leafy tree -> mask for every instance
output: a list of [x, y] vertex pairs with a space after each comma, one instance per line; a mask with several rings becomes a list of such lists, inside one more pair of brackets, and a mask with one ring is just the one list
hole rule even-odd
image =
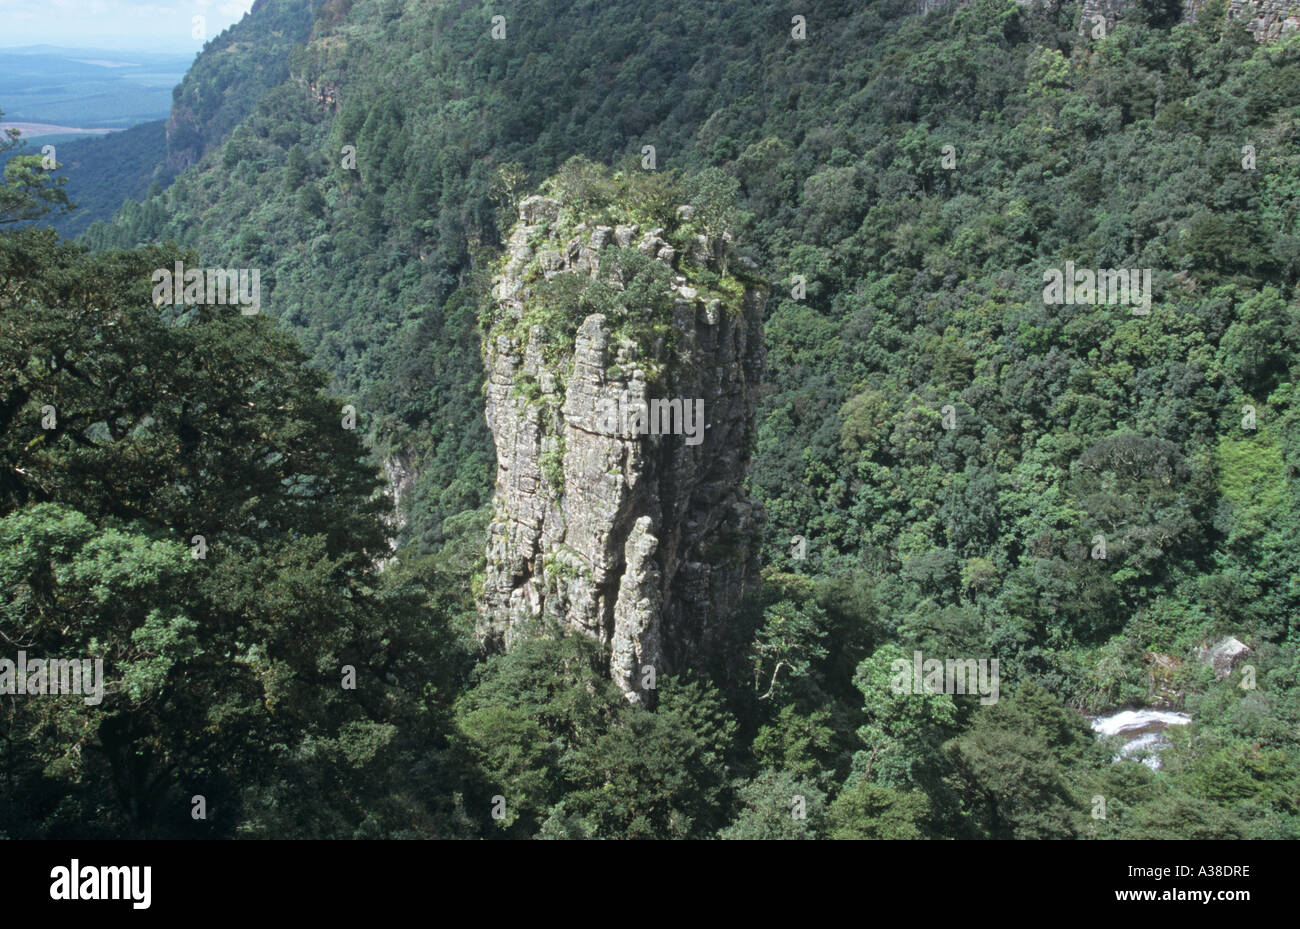
[[825, 614], [815, 602], [798, 605], [789, 600], [782, 600], [764, 610], [763, 623], [752, 645], [752, 661], [755, 691], [760, 692], [760, 699], [769, 699], [781, 689], [790, 686], [790, 681], [803, 678], [810, 674], [816, 662], [825, 657], [827, 652], [821, 641], [825, 636]]
[[56, 178], [43, 167], [43, 157], [36, 155], [12, 154], [5, 159], [1, 157], [24, 146], [19, 129], [7, 128], [0, 135], [0, 158], [3, 162], [3, 183], [0, 187], [0, 225], [37, 219], [54, 209], [71, 210], [71, 205], [65, 192], [66, 178]]
[[728, 770], [725, 760], [730, 751], [736, 724], [725, 710], [715, 687], [698, 682], [663, 679], [660, 683], [660, 701], [654, 713], [633, 706], [621, 713], [617, 723], [595, 738], [581, 741], [566, 759], [566, 769], [573, 788], [564, 805], [583, 822], [587, 835], [606, 838], [709, 838], [725, 821]]
[[825, 794], [813, 783], [802, 780], [790, 772], [769, 768], [741, 786], [736, 793], [741, 810], [735, 821], [719, 832], [718, 838], [733, 840], [777, 840], [812, 839], [820, 837], [825, 813]]
[[782, 707], [773, 723], [760, 727], [753, 743], [754, 758], [759, 763], [812, 783], [824, 783], [832, 772], [834, 730], [829, 726], [831, 710], [823, 708], [806, 715], [800, 713], [792, 703]]
[[924, 823], [929, 813], [929, 802], [924, 794], [917, 791], [905, 791], [862, 780], [843, 790], [831, 805], [828, 812], [829, 838], [843, 840], [911, 840], [925, 838]]
[[[88, 255], [39, 229], [0, 236], [3, 356], [0, 384], [0, 524], [6, 637], [37, 655], [103, 659], [107, 695], [98, 707], [31, 701], [9, 704], [4, 761], [16, 797], [35, 797], [32, 808], [7, 807], [7, 831], [123, 835], [257, 832], [268, 827], [344, 832], [396, 788], [387, 771], [405, 732], [436, 738], [437, 714], [416, 703], [429, 676], [436, 624], [416, 614], [410, 592], [378, 596], [375, 563], [386, 550], [378, 482], [354, 433], [340, 427], [339, 409], [289, 340], [264, 318], [204, 305], [179, 314], [152, 304], [150, 272], [182, 258], [173, 248]], [[268, 796], [295, 782], [301, 786], [269, 818], [261, 813]], [[204, 795], [211, 814], [205, 822], [190, 816], [191, 795]]]
[[946, 746], [960, 769], [960, 774], [978, 801], [971, 811], [990, 838], [1056, 838], [1075, 837], [1084, 807], [1072, 784], [1072, 770], [1081, 764], [1094, 741], [1086, 723], [1033, 683], [1023, 683], [1012, 696], [980, 710], [969, 729]]
[[[887, 643], [860, 664], [854, 676], [854, 684], [862, 694], [864, 723], [857, 732], [863, 748], [853, 757], [855, 777], [904, 788], [925, 783], [932, 779], [937, 762], [938, 743], [956, 727], [957, 718], [952, 696], [944, 693], [915, 693], [911, 658], [895, 645]], [[908, 670], [900, 672], [898, 662], [905, 664]]]

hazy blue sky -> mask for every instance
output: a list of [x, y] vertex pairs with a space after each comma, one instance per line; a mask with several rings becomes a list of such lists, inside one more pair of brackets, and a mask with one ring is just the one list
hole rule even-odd
[[[254, 0], [0, 0], [0, 48], [44, 44], [109, 49], [184, 52], [199, 51], [204, 43], [241, 18], [251, 7]], [[204, 16], [205, 38], [194, 39], [194, 16]]]

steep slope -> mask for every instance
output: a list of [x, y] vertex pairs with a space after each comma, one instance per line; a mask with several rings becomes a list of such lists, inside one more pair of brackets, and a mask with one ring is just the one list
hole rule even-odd
[[[938, 835], [1296, 835], [1300, 643], [1300, 479], [1300, 313], [1300, 41], [1292, 34], [1263, 44], [1221, 4], [1182, 24], [1169, 3], [1137, 3], [1094, 39], [1077, 4], [981, 0], [916, 16], [917, 4], [812, 3], [800, 38], [787, 5], [524, 2], [508, 11], [500, 39], [483, 4], [358, 2], [323, 13], [289, 75], [175, 185], [89, 237], [99, 244], [177, 238], [208, 264], [262, 268], [265, 303], [333, 376], [402, 486], [407, 528], [396, 569], [455, 561], [432, 610], [460, 609], [481, 594], [501, 638], [532, 610], [583, 625], [612, 653], [620, 608], [662, 591], [667, 517], [646, 496], [627, 495], [648, 523], [597, 517], [604, 485], [566, 449], [578, 332], [593, 314], [581, 300], [522, 303], [562, 324], [551, 361], [528, 358], [529, 330], [485, 346], [500, 376], [486, 425], [480, 332], [499, 334], [489, 279], [525, 193], [577, 151], [609, 164], [632, 154], [646, 177], [716, 168], [740, 185], [739, 247], [775, 282], [764, 312], [765, 359], [747, 493], [764, 506], [761, 586], [729, 620], [738, 644], [709, 674], [740, 720], [744, 770], [796, 766], [872, 806], [929, 798]], [[1114, 790], [1106, 769], [1040, 736], [1082, 726], [1079, 714], [1178, 692], [1197, 723], [1195, 746], [1174, 751], [1159, 779], [1134, 785], [1132, 815], [1098, 823], [1062, 799]], [[520, 696], [509, 728], [491, 706], [466, 724], [501, 759], [593, 729], [543, 720], [536, 691], [580, 690], [544, 659], [583, 637], [521, 643], [486, 664], [503, 672], [494, 689]], [[936, 699], [920, 721], [886, 691], [891, 658], [915, 653], [999, 659], [1007, 708]], [[1149, 309], [1047, 297], [1043, 276], [1064, 268], [1150, 272]], [[1232, 636], [1250, 646], [1258, 688], [1197, 677], [1196, 647]], [[579, 494], [594, 532], [572, 572], [600, 564], [613, 597], [561, 566]], [[503, 495], [543, 528], [490, 506], [500, 437]], [[637, 631], [614, 673], [625, 675], [654, 644]], [[1033, 770], [1040, 790], [1030, 798], [1014, 770]], [[590, 444], [594, 454], [634, 455], [613, 442]], [[584, 358], [602, 337], [596, 324], [583, 335]], [[555, 274], [559, 295], [585, 275]], [[495, 518], [485, 576], [482, 535]], [[606, 795], [604, 767], [589, 795]]]
[[[126, 201], [132, 202], [125, 219], [129, 224], [136, 201], [144, 201], [156, 184], [159, 191], [214, 146], [220, 145], [257, 104], [264, 93], [283, 84], [288, 77], [291, 52], [309, 38], [317, 13], [326, 0], [256, 0], [248, 15], [209, 41], [172, 92], [171, 113], [166, 121], [152, 121], [104, 136], [62, 141], [57, 138], [46, 140], [56, 145], [59, 174], [67, 178], [67, 193], [78, 208], [69, 213], [54, 215], [40, 221], [66, 237], [77, 237], [93, 224], [110, 220]], [[27, 154], [39, 154], [38, 148], [28, 147]]]
[[[62, 168], [56, 173], [67, 178], [66, 192], [77, 208], [71, 212], [49, 216], [38, 223], [55, 229], [61, 236], [71, 238], [83, 233], [92, 223], [108, 219], [123, 206], [124, 201], [145, 199], [155, 181], [164, 185], [169, 179], [162, 166], [165, 143], [165, 120], [155, 120], [104, 136], [64, 141], [49, 139], [56, 146], [55, 157]], [[40, 146], [28, 144], [21, 153], [40, 154]]]
[[[208, 263], [262, 267], [267, 308], [298, 331], [307, 349], [350, 398], [384, 457], [398, 461], [411, 478], [403, 498], [408, 540], [427, 550], [445, 542], [444, 519], [488, 502], [493, 458], [478, 390], [476, 307], [486, 284], [474, 274], [499, 246], [498, 216], [513, 222], [509, 192], [537, 184], [575, 152], [608, 163], [655, 145], [660, 170], [698, 170], [716, 153], [694, 142], [720, 100], [756, 83], [757, 59], [787, 58], [796, 47], [778, 3], [759, 12], [724, 6], [663, 10], [641, 3], [586, 4], [539, 0], [510, 11], [504, 40], [492, 39], [492, 11], [474, 6], [360, 1], [323, 8], [308, 47], [295, 57], [291, 77], [264, 97], [219, 151], [212, 151], [164, 198], [124, 212], [115, 229], [100, 228], [87, 237], [92, 246], [172, 239], [197, 248]], [[883, 29], [878, 13], [863, 13], [873, 34]], [[728, 158], [730, 140], [716, 154]]]
[[[1300, 271], [1299, 45], [1294, 35], [1263, 45], [1224, 12], [1176, 25], [1141, 5], [1099, 39], [1079, 32], [1081, 5], [982, 0], [917, 17], [914, 4], [819, 3], [808, 8], [806, 36], [794, 37], [787, 6], [528, 2], [509, 12], [499, 40], [487, 6], [358, 1], [317, 26], [287, 81], [265, 95], [234, 133], [165, 192], [90, 239], [99, 243], [176, 238], [209, 265], [263, 268], [264, 306], [291, 327], [356, 408], [380, 455], [401, 462], [410, 551], [479, 551], [494, 482], [493, 437], [484, 420], [478, 322], [504, 223], [515, 222], [517, 199], [577, 151], [609, 164], [654, 146], [657, 173], [718, 167], [736, 179], [750, 221], [736, 242], [774, 282], [763, 331], [767, 350], [749, 489], [767, 510], [761, 558], [770, 572], [831, 579], [842, 626], [949, 653], [999, 656], [1007, 681], [1032, 679], [1074, 705], [1096, 708], [1145, 698], [1148, 654], [1182, 654], [1222, 633], [1283, 646], [1300, 610], [1293, 531], [1297, 521], [1296, 284]], [[852, 650], [837, 648], [818, 666], [818, 638], [773, 633], [754, 653], [800, 655], [801, 679], [771, 697], [857, 709]], [[1151, 312], [1137, 316], [1113, 305], [1044, 302], [1043, 272], [1066, 267], [1150, 269]], [[1253, 473], [1287, 504], [1249, 509], [1231, 491]], [[1106, 559], [1080, 556], [1105, 536]]]
[[208, 151], [225, 140], [229, 133], [252, 111], [264, 93], [284, 83], [289, 75], [291, 50], [307, 41], [319, 10], [327, 0], [256, 0], [248, 15], [208, 42], [183, 80], [173, 91], [173, 103], [167, 125], [166, 171], [172, 177], [195, 163]]

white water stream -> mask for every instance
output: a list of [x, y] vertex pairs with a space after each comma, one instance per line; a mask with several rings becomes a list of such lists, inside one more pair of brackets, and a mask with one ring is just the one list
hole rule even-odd
[[1149, 709], [1126, 709], [1107, 716], [1089, 717], [1091, 728], [1101, 737], [1118, 736], [1123, 737], [1124, 743], [1114, 760], [1118, 761], [1139, 752], [1143, 754], [1142, 761], [1156, 771], [1161, 766], [1157, 752], [1168, 743], [1163, 732], [1171, 726], [1186, 725], [1192, 721], [1190, 715], [1180, 712]]

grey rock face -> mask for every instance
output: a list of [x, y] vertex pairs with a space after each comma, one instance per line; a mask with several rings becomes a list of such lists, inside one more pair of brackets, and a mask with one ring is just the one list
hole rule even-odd
[[[546, 197], [524, 199], [502, 271], [495, 280], [496, 320], [485, 340], [486, 418], [495, 440], [498, 468], [480, 610], [483, 637], [506, 648], [543, 627], [548, 618], [596, 639], [607, 647], [611, 676], [632, 702], [642, 701], [646, 665], [657, 675], [677, 671], [717, 642], [722, 618], [756, 580], [757, 511], [743, 492], [753, 425], [754, 395], [763, 358], [761, 318], [767, 292], [759, 285], [743, 285], [729, 304], [689, 287], [662, 229], [573, 225], [560, 229], [561, 204]], [[638, 345], [600, 312], [583, 318], [570, 347], [543, 352], [547, 332], [525, 323], [532, 286], [561, 274], [598, 274], [603, 254], [631, 248], [672, 268], [674, 349], [660, 339]], [[704, 407], [698, 435], [649, 434], [610, 410], [626, 410], [637, 402], [674, 399]], [[710, 243], [711, 254], [726, 255], [725, 242]]]
[[[416, 481], [416, 475], [413, 469], [409, 452], [401, 451], [393, 454], [384, 461], [383, 468], [393, 503], [392, 512], [383, 517], [387, 530], [387, 541], [389, 549], [393, 552], [397, 551], [400, 534], [406, 527], [405, 501]], [[393, 559], [385, 559], [380, 562], [381, 567]]]
[[1212, 647], [1201, 647], [1196, 650], [1196, 657], [1199, 662], [1213, 667], [1215, 674], [1216, 680], [1221, 680], [1230, 674], [1242, 658], [1250, 652], [1250, 648], [1239, 640], [1232, 636], [1224, 638]]
[[[1300, 0], [1228, 0], [1227, 19], [1242, 22], [1258, 42], [1274, 41], [1284, 34], [1300, 27]], [[1090, 34], [1098, 16], [1105, 20], [1107, 31], [1111, 31], [1134, 5], [1133, 0], [1084, 0], [1078, 30], [1080, 34]], [[1207, 4], [1207, 0], [1182, 0], [1183, 21], [1195, 22]]]

